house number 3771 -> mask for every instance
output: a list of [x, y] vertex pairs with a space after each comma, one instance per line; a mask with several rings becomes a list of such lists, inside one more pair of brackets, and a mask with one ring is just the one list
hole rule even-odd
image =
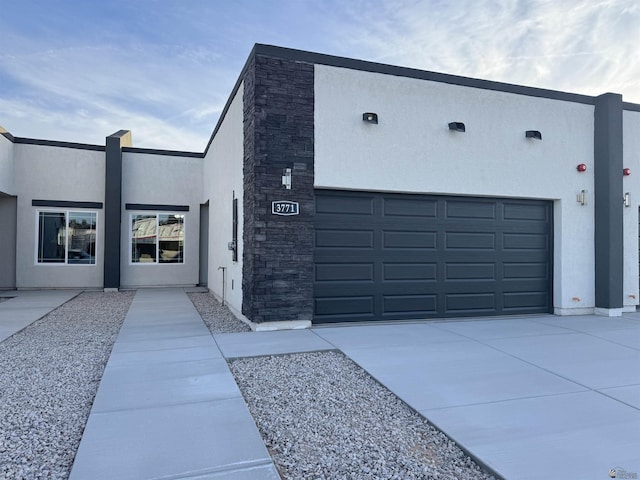
[[272, 214], [285, 216], [292, 215], [299, 215], [299, 203], [290, 201], [273, 201], [272, 204]]

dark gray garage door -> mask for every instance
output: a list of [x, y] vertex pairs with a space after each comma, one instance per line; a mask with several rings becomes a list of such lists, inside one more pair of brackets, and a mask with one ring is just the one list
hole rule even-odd
[[314, 322], [368, 321], [551, 312], [552, 304], [552, 204], [544, 201], [326, 191], [316, 191], [315, 241]]

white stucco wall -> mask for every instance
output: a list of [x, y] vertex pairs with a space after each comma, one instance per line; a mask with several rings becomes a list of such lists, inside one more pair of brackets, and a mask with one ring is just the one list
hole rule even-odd
[[[36, 264], [37, 210], [52, 210], [46, 207], [32, 207], [32, 200], [58, 200], [84, 202], [104, 202], [104, 187], [105, 153], [101, 151], [38, 145], [16, 144], [14, 148], [15, 157], [15, 192], [18, 198], [17, 211], [16, 288], [76, 288], [81, 287], [98, 288], [103, 285], [104, 231], [104, 210], [97, 210], [98, 229], [96, 243], [96, 265], [78, 265]], [[85, 211], [73, 207], [72, 211]]]
[[[2, 135], [0, 135], [0, 193], [12, 195], [15, 193], [14, 182], [14, 143]], [[0, 134], [3, 130], [0, 125]]]
[[[320, 188], [546, 199], [554, 201], [554, 306], [557, 314], [590, 312], [595, 303], [594, 287], [593, 158], [594, 107], [590, 105], [533, 97], [320, 65], [315, 65], [315, 187]], [[376, 112], [379, 116], [378, 126], [362, 122], [362, 112]], [[465, 122], [466, 133], [458, 133], [448, 130], [448, 122]], [[525, 130], [540, 130], [543, 141], [525, 139]], [[583, 189], [588, 191], [586, 207], [576, 203], [576, 195]], [[589, 169], [584, 173], [577, 172], [576, 166], [584, 162]]]
[[[199, 284], [199, 244], [200, 202], [202, 195], [202, 182], [203, 162], [201, 158], [161, 155], [133, 152], [123, 152], [122, 167], [122, 195], [121, 266], [121, 285], [125, 287], [146, 286], [187, 286]], [[163, 264], [131, 263], [131, 232], [130, 215], [134, 213], [152, 214], [164, 212], [125, 210], [126, 203], [164, 205], [189, 205], [189, 212], [174, 212], [185, 215], [184, 231], [184, 264]]]
[[[237, 315], [241, 315], [242, 303], [243, 209], [243, 144], [244, 140], [243, 127], [243, 85], [241, 85], [235, 95], [223, 121], [213, 140], [204, 160], [204, 201], [210, 200], [209, 237], [208, 287], [214, 295], [221, 299], [223, 295], [223, 277], [221, 267], [225, 267], [225, 283], [224, 288], [225, 302]], [[234, 262], [228, 244], [232, 239], [232, 204], [234, 196], [238, 199], [238, 261]]]
[[630, 193], [630, 207], [624, 209], [624, 284], [623, 297], [625, 310], [635, 311], [636, 306], [640, 297], [639, 286], [639, 274], [638, 265], [639, 261], [638, 242], [638, 217], [640, 205], [640, 112], [630, 111], [623, 111], [623, 118], [623, 161], [624, 167], [631, 168], [631, 175], [623, 178], [623, 192]]

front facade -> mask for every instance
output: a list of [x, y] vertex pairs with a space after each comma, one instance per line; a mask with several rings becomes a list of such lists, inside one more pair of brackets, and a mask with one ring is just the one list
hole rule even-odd
[[433, 73], [256, 44], [245, 65], [204, 154], [132, 148], [130, 132], [121, 131], [107, 137], [105, 147], [0, 136], [1, 288], [122, 288], [205, 285], [237, 314], [261, 329], [290, 328], [328, 322], [395, 320], [536, 313], [618, 315], [639, 305], [638, 232], [640, 197], [640, 105], [625, 103], [620, 95], [583, 96]]

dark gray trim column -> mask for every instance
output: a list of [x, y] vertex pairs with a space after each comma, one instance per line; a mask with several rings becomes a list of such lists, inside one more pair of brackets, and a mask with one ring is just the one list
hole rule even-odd
[[[297, 322], [302, 326], [310, 326], [313, 315], [313, 247], [315, 200], [314, 191], [314, 65], [266, 56], [255, 55], [247, 65], [244, 78], [244, 128], [243, 263], [243, 299], [242, 314], [255, 323], [278, 322]], [[271, 213], [273, 201], [298, 202], [299, 214], [284, 216]], [[283, 187], [283, 175], [286, 169], [291, 169], [291, 189]]]
[[0, 289], [16, 289], [16, 258], [17, 236], [17, 197], [6, 195], [0, 192], [0, 224], [3, 228], [0, 228]]
[[131, 131], [121, 130], [106, 138], [106, 151], [104, 221], [105, 226], [104, 237], [104, 289], [118, 289], [120, 285], [121, 228], [122, 180], [122, 147], [131, 146]]
[[622, 115], [623, 111], [622, 96], [618, 94], [607, 93], [595, 98], [594, 151], [595, 226], [595, 299], [596, 313], [612, 316], [621, 315], [623, 304], [623, 136]]

